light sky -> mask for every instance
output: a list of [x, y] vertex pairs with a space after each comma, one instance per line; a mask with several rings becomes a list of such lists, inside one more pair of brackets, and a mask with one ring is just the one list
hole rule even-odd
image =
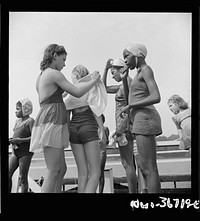
[[[35, 118], [39, 110], [38, 96], [35, 88], [35, 84], [37, 77], [40, 72], [40, 62], [42, 59], [44, 49], [50, 44], [55, 43], [64, 46], [68, 54], [66, 62], [66, 66], [62, 71], [66, 78], [71, 81], [71, 72], [74, 67], [79, 64], [85, 65], [91, 73], [97, 69], [102, 75], [108, 58], [113, 58], [122, 57], [122, 53], [124, 48], [127, 43], [137, 41], [144, 43], [148, 50], [146, 61], [154, 71], [154, 76], [159, 88], [161, 96], [161, 102], [155, 106], [160, 114], [162, 122], [163, 136], [169, 136], [177, 133], [176, 127], [172, 121], [172, 112], [168, 109], [167, 102], [170, 96], [174, 94], [179, 94], [191, 107], [191, 29], [192, 17], [191, 13], [98, 13], [94, 12], [88, 13], [84, 12], [80, 13], [64, 12], [10, 12], [9, 15], [9, 138], [13, 133], [13, 129], [16, 119], [15, 112], [16, 102], [22, 98], [27, 97], [33, 102], [33, 112], [31, 116]], [[105, 110], [106, 124], [112, 132], [115, 128], [115, 106], [114, 95], [108, 94], [108, 104]], [[108, 77], [108, 85], [113, 84], [119, 84], [112, 78], [109, 70]], [[136, 72], [136, 69], [129, 72], [132, 78]]]

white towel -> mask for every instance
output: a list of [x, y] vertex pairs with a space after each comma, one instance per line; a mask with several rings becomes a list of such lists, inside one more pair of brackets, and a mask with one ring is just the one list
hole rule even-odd
[[[64, 98], [64, 102], [67, 110], [72, 110], [76, 108], [84, 106], [89, 105], [91, 109], [96, 116], [100, 116], [104, 111], [106, 107], [107, 103], [107, 94], [106, 89], [102, 81], [100, 79], [90, 90], [90, 91], [86, 93], [86, 94], [79, 98], [77, 98], [69, 94]], [[91, 81], [91, 78], [92, 74], [89, 74], [78, 80], [76, 84], [78, 87], [78, 83]]]

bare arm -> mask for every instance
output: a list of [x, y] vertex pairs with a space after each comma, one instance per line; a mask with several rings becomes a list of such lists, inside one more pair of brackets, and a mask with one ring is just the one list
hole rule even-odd
[[76, 97], [80, 97], [82, 96], [92, 88], [100, 78], [99, 72], [95, 71], [92, 79], [88, 82], [84, 82], [80, 84], [79, 85], [78, 87], [69, 82], [61, 72], [57, 72], [54, 76], [54, 82], [65, 91], [70, 94]]
[[99, 132], [100, 136], [99, 134], [100, 138], [100, 142], [106, 143], [106, 136], [103, 123], [102, 118], [101, 116], [98, 117], [94, 114], [96, 120], [99, 128], [100, 130], [100, 134]]
[[99, 128], [101, 129], [99, 130], [103, 130], [104, 126], [103, 127], [103, 122], [101, 116], [98, 117], [94, 114], [96, 120]]
[[182, 135], [182, 130], [179, 123], [177, 122], [176, 117], [177, 116], [173, 116], [172, 119], [173, 121], [176, 126], [179, 137], [182, 138], [183, 134]]
[[106, 66], [104, 70], [103, 77], [102, 75], [102, 80], [105, 86], [107, 93], [117, 93], [117, 90], [118, 92], [120, 86], [119, 85], [115, 85], [107, 86], [107, 75], [108, 71], [111, 67], [111, 63], [112, 59], [108, 59], [107, 64], [106, 62]]
[[128, 105], [128, 102], [129, 90], [127, 78], [129, 70], [130, 69], [126, 68], [121, 75], [122, 80], [123, 84], [123, 88], [125, 97], [126, 105]]
[[182, 129], [177, 129], [178, 134], [181, 139], [183, 136], [183, 134]]

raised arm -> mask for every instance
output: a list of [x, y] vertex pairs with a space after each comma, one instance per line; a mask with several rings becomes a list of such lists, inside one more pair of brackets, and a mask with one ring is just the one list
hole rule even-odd
[[76, 97], [80, 97], [82, 96], [92, 88], [100, 78], [99, 72], [95, 71], [92, 78], [89, 82], [84, 82], [80, 84], [79, 85], [78, 87], [69, 82], [61, 72], [56, 73], [54, 76], [54, 82], [65, 91], [70, 94]]
[[119, 87], [119, 85], [113, 85], [107, 86], [107, 77], [108, 71], [111, 67], [111, 63], [112, 59], [108, 59], [107, 63], [106, 64], [106, 68], [105, 66], [104, 72], [102, 78], [102, 80], [105, 86], [107, 93], [116, 93], [118, 91]]
[[128, 102], [129, 90], [127, 78], [129, 70], [128, 68], [125, 68], [121, 75], [122, 80], [123, 84], [123, 88], [125, 97], [126, 105], [128, 105]]

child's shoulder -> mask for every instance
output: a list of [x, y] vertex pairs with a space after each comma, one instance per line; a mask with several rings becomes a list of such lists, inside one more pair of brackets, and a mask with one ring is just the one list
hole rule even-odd
[[30, 123], [34, 122], [34, 118], [30, 117], [29, 117], [26, 122], [26, 123]]
[[27, 118], [24, 122], [25, 127], [26, 126], [31, 125], [34, 123], [34, 119], [31, 117]]

